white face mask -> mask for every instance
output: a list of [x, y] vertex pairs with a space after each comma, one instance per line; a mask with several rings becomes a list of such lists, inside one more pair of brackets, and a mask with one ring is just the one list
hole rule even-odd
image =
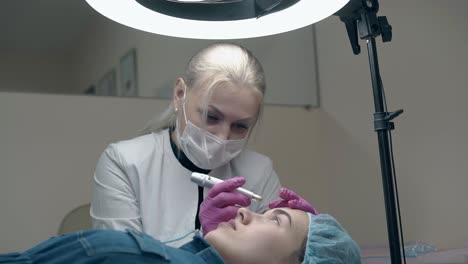
[[239, 140], [224, 140], [212, 134], [207, 131], [196, 126], [187, 119], [185, 108], [185, 100], [183, 106], [183, 110], [186, 126], [181, 136], [180, 133], [180, 127], [176, 121], [176, 133], [178, 140], [181, 149], [190, 161], [200, 168], [210, 170], [221, 166], [227, 163], [239, 154], [242, 150], [247, 140], [247, 137]]

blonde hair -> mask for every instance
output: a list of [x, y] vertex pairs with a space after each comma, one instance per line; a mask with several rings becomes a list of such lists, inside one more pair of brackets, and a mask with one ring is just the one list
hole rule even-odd
[[[266, 88], [265, 74], [261, 65], [257, 58], [248, 50], [240, 45], [229, 43], [214, 43], [204, 48], [195, 54], [189, 61], [187, 65], [183, 76], [187, 89], [187, 96], [192, 88], [202, 87], [206, 87], [207, 91], [205, 101], [207, 103], [214, 89], [225, 84], [234, 84], [238, 86], [251, 89], [257, 93], [260, 97], [260, 106], [258, 116], [259, 118], [263, 110], [263, 99]], [[174, 126], [176, 121], [177, 116], [172, 103], [163, 112], [147, 123], [141, 134], [146, 134], [163, 130]]]

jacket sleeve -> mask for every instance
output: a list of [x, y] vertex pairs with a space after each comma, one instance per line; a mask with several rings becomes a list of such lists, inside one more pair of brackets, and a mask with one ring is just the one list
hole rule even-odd
[[95, 229], [105, 229], [124, 230], [128, 228], [142, 232], [142, 225], [139, 204], [135, 190], [132, 185], [127, 171], [125, 162], [114, 144], [111, 144], [102, 154], [98, 161], [94, 176], [93, 187], [93, 192], [90, 213], [92, 221], [92, 227]]

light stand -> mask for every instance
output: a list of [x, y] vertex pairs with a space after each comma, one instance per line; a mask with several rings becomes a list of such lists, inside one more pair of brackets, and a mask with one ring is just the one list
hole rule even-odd
[[388, 23], [386, 17], [378, 17], [377, 13], [379, 5], [377, 0], [351, 0], [348, 4], [335, 14], [345, 23], [348, 34], [354, 54], [356, 55], [360, 53], [360, 47], [358, 43], [358, 30], [360, 38], [366, 40], [367, 44], [369, 61], [373, 90], [375, 111], [374, 116], [374, 127], [378, 137], [380, 161], [386, 212], [389, 244], [390, 249], [391, 263], [396, 264], [402, 263], [402, 258], [406, 264], [404, 256], [404, 244], [401, 225], [401, 221], [398, 200], [398, 195], [395, 174], [391, 141], [391, 131], [394, 127], [393, 119], [403, 112], [403, 110], [399, 110], [395, 112], [387, 112], [385, 98], [379, 68], [375, 37], [382, 35], [383, 42], [391, 41], [392, 36], [391, 27]]

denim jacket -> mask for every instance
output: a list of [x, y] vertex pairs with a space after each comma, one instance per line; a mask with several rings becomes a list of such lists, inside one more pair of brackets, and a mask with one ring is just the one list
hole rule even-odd
[[55, 237], [48, 240], [22, 253], [13, 253], [0, 255], [0, 263], [57, 264], [61, 263], [82, 264], [116, 263], [123, 264], [127, 263], [136, 264], [160, 264], [164, 263], [177, 264], [183, 263], [196, 264], [223, 264], [224, 262], [220, 255], [208, 244], [206, 240], [199, 235], [195, 235], [192, 241], [179, 248], [170, 247], [146, 234], [137, 231], [129, 230], [125, 232], [110, 230], [88, 230]]

